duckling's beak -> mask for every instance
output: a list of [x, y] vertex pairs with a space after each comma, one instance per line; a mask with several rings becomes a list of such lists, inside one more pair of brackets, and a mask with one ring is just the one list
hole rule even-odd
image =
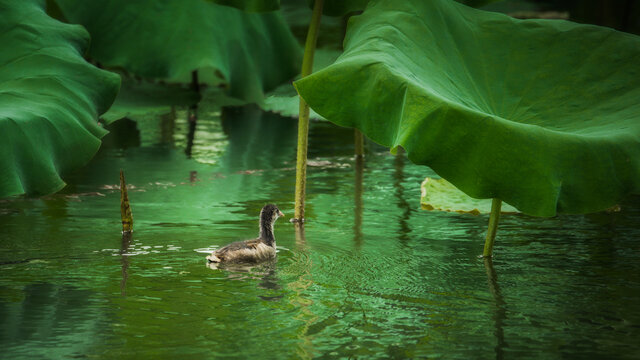
[[279, 217], [284, 217], [284, 214], [279, 210], [278, 209], [278, 213], [277, 213]]

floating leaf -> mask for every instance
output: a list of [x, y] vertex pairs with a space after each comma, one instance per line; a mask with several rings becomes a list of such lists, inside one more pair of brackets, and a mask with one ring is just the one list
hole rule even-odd
[[64, 15], [71, 22], [84, 25], [92, 36], [90, 56], [104, 66], [122, 68], [131, 73], [145, 78], [165, 80], [171, 82], [190, 83], [193, 70], [198, 70], [199, 81], [212, 85], [227, 87], [231, 96], [254, 102], [262, 102], [263, 93], [292, 78], [297, 74], [301, 61], [299, 46], [279, 13], [246, 13], [231, 7], [218, 5], [202, 0], [168, 0], [160, 2], [153, 0], [130, 1], [126, 0], [100, 1], [56, 0]]
[[53, 193], [66, 185], [60, 175], [84, 164], [95, 154], [101, 143], [100, 138], [107, 132], [97, 124], [97, 116], [106, 111], [113, 101], [118, 91], [119, 79], [117, 75], [96, 68], [85, 61], [82, 55], [89, 42], [89, 34], [80, 26], [63, 24], [51, 18], [44, 12], [43, 1], [31, 0], [14, 1], [0, 0], [0, 100], [0, 197], [25, 193], [35, 195]]
[[358, 128], [372, 140], [392, 148], [402, 145], [414, 163], [427, 165], [473, 198], [499, 198], [528, 214], [552, 217], [556, 212], [587, 213], [609, 208], [628, 193], [640, 193], [640, 43], [639, 37], [600, 27], [552, 20], [517, 20], [501, 14], [476, 10], [452, 1], [437, 0], [374, 1], [363, 14], [351, 19], [343, 54], [333, 65], [294, 83], [299, 93], [315, 111], [336, 124]]
[[[435, 179], [427, 177], [421, 185], [421, 208], [427, 210], [435, 210], [451, 212], [471, 213], [475, 215], [484, 214], [490, 214], [492, 201], [491, 199], [473, 199], [444, 179]], [[503, 213], [517, 213], [518, 210], [507, 204], [503, 204], [501, 211]]]

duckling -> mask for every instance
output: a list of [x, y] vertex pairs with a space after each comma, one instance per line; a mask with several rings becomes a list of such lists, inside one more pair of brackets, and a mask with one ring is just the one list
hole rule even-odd
[[211, 255], [207, 256], [208, 263], [227, 263], [250, 262], [257, 262], [273, 258], [276, 256], [275, 239], [273, 231], [273, 226], [276, 220], [284, 215], [275, 204], [268, 204], [263, 207], [260, 213], [260, 219], [259, 226], [260, 230], [258, 238], [249, 240], [234, 242], [214, 251]]

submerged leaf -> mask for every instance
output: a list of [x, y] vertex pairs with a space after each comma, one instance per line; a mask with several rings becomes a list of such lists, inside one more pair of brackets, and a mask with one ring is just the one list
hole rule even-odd
[[100, 138], [107, 132], [97, 124], [98, 115], [106, 111], [113, 101], [118, 91], [119, 79], [118, 75], [97, 69], [83, 59], [82, 54], [89, 41], [88, 33], [80, 26], [63, 24], [45, 14], [43, 1], [31, 0], [12, 1], [0, 0], [0, 100], [0, 197], [24, 193], [36, 195], [52, 193], [62, 188], [65, 184], [60, 175], [84, 164], [93, 156], [100, 146]]
[[427, 165], [473, 198], [499, 198], [528, 214], [552, 217], [556, 212], [585, 213], [605, 209], [630, 193], [640, 193], [640, 99], [640, 38], [601, 27], [551, 20], [517, 20], [501, 14], [476, 10], [452, 1], [383, 1], [373, 1], [364, 13], [350, 21], [344, 53], [333, 65], [294, 83], [298, 92], [315, 111], [336, 124], [358, 128], [372, 140], [392, 148], [402, 145], [414, 163]]
[[[427, 210], [434, 210], [452, 212], [470, 213], [475, 215], [484, 214], [490, 214], [491, 211], [492, 199], [475, 199], [470, 197], [460, 190], [444, 179], [435, 179], [427, 177], [421, 185], [421, 208]], [[507, 204], [502, 204], [501, 213], [517, 213], [518, 210]]]
[[90, 56], [104, 66], [122, 68], [131, 73], [146, 78], [185, 83], [192, 82], [192, 71], [198, 71], [199, 81], [212, 85], [227, 87], [231, 96], [254, 102], [262, 102], [263, 93], [292, 78], [297, 74], [301, 61], [299, 46], [279, 13], [246, 13], [228, 6], [217, 5], [203, 0], [168, 0], [159, 2], [152, 0], [129, 1], [125, 0], [102, 1], [56, 0], [69, 22], [84, 24], [92, 38]]

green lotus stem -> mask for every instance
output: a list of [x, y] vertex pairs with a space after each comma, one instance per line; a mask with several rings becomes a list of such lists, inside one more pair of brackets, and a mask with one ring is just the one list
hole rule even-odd
[[133, 227], [133, 223], [132, 214], [128, 197], [127, 188], [125, 180], [123, 171], [120, 169], [120, 179], [121, 201], [121, 211], [122, 229], [123, 233], [132, 232]]
[[500, 199], [494, 198], [492, 201], [491, 213], [490, 215], [488, 231], [486, 236], [483, 254], [483, 257], [492, 257], [492, 252], [495, 238], [500, 217], [501, 208], [502, 202]]
[[[298, 125], [298, 142], [297, 151], [296, 174], [295, 204], [294, 217], [292, 221], [300, 223], [304, 222], [304, 209], [306, 178], [307, 152], [308, 142], [309, 116], [309, 107], [304, 100], [300, 96], [299, 122]], [[309, 27], [306, 40], [302, 68], [301, 77], [303, 78], [312, 73], [313, 60], [322, 13], [323, 4], [324, 0], [316, 0], [314, 6], [312, 17]]]
[[358, 129], [354, 129], [355, 141], [355, 156], [360, 157], [364, 156], [364, 138], [362, 132]]

